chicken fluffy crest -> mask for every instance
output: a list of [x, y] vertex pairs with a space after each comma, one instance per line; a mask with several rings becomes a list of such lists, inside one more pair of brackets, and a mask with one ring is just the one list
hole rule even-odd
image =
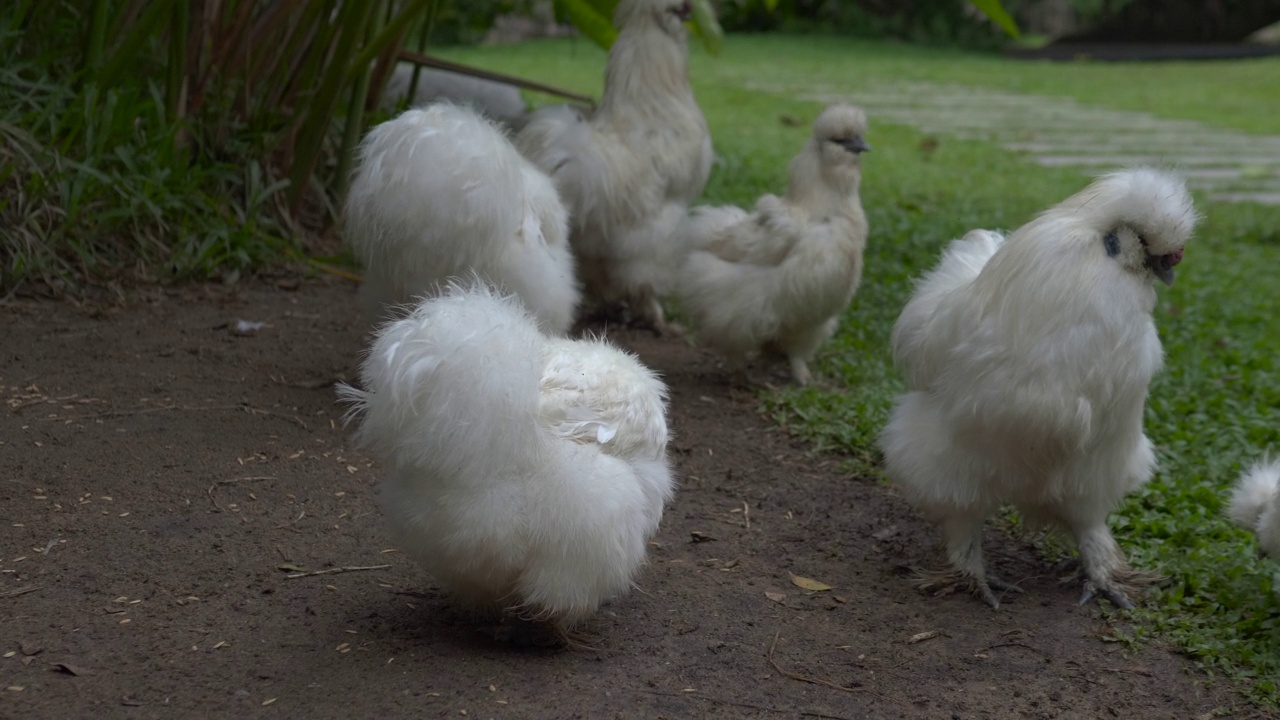
[[620, 32], [609, 53], [601, 105], [589, 119], [565, 105], [535, 111], [515, 140], [523, 153], [554, 178], [571, 216], [571, 240], [587, 295], [607, 304], [625, 300], [636, 315], [660, 331], [667, 326], [659, 298], [674, 292], [674, 277], [686, 252], [671, 236], [690, 203], [700, 195], [708, 177], [712, 158], [711, 142], [705, 120], [692, 93], [687, 74], [687, 32], [683, 24], [691, 12], [688, 0], [621, 0], [613, 18]]
[[345, 207], [347, 240], [366, 269], [361, 298], [370, 321], [389, 318], [418, 297], [435, 294], [448, 280], [478, 276], [486, 282], [519, 296], [546, 332], [563, 336], [571, 328], [580, 297], [567, 238], [567, 215], [551, 179], [522, 157], [499, 128], [471, 109], [442, 102], [422, 109], [410, 110], [372, 129], [361, 145], [359, 165]]
[[667, 457], [666, 389], [662, 382], [636, 359], [601, 340], [570, 340], [545, 336], [519, 301], [478, 284], [471, 287], [450, 286], [442, 296], [423, 301], [409, 316], [384, 326], [362, 368], [363, 391], [344, 386], [340, 391], [361, 418], [356, 438], [390, 468], [379, 495], [396, 542], [425, 568], [442, 587], [468, 606], [570, 626], [590, 616], [603, 601], [628, 592], [674, 488]]
[[1127, 494], [1151, 479], [1157, 461], [1141, 424], [1149, 383], [1162, 366], [1163, 352], [1152, 317], [1157, 279], [1169, 284], [1198, 218], [1181, 179], [1153, 168], [1108, 174], [1005, 238], [980, 229], [949, 245], [939, 265], [922, 279], [892, 331], [894, 362], [905, 375], [909, 392], [900, 397], [881, 438], [888, 475], [928, 517], [941, 523], [952, 574], [945, 582], [968, 584], [993, 607], [999, 604], [992, 589], [1018, 590], [985, 573], [981, 545], [983, 520], [1005, 502], [1015, 505], [1029, 524], [1059, 526], [1073, 534], [1079, 550], [1085, 603], [1099, 593], [1121, 607], [1131, 607], [1128, 584], [1138, 580], [1106, 525], [1107, 517]]
[[680, 240], [692, 249], [679, 278], [681, 304], [695, 319], [699, 340], [724, 354], [733, 368], [741, 370], [750, 354], [771, 344], [788, 356], [795, 381], [805, 385], [812, 379], [807, 363], [832, 333], [860, 283], [868, 225], [859, 199], [860, 155], [870, 149], [864, 140], [868, 124], [861, 108], [837, 104], [822, 111], [804, 150], [790, 162], [790, 184], [784, 198], [768, 194], [759, 199], [752, 214], [735, 207], [701, 207], [693, 210], [679, 231]]
[[1228, 515], [1234, 523], [1257, 534], [1259, 549], [1265, 554], [1280, 561], [1280, 460], [1264, 461], [1255, 464], [1239, 480], [1233, 491], [1227, 511]]

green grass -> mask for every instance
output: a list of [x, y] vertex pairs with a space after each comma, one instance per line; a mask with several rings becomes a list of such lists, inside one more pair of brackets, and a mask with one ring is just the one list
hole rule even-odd
[[0, 23], [0, 240], [0, 298], [34, 277], [56, 289], [70, 290], [90, 281], [109, 281], [122, 276], [138, 279], [232, 276], [242, 270], [279, 258], [288, 245], [267, 209], [279, 187], [265, 180], [264, 163], [245, 146], [231, 145], [224, 157], [196, 163], [176, 146], [175, 136], [183, 127], [165, 120], [159, 85], [144, 80], [110, 92], [99, 105], [96, 93], [83, 93], [67, 84], [69, 55], [52, 64], [19, 49], [19, 35], [6, 30], [7, 20]]
[[[1272, 588], [1280, 588], [1276, 563], [1257, 558], [1253, 539], [1221, 518], [1223, 497], [1240, 470], [1269, 448], [1280, 453], [1280, 298], [1271, 271], [1280, 265], [1280, 207], [1211, 204], [1199, 198], [1205, 218], [1174, 288], [1161, 292], [1156, 318], [1169, 359], [1152, 389], [1146, 426], [1162, 460], [1158, 477], [1114, 515], [1113, 525], [1135, 564], [1169, 576], [1135, 614], [1135, 636], [1168, 638], [1214, 673], [1249, 681], [1255, 699], [1266, 706], [1280, 705], [1280, 602]], [[698, 97], [710, 124], [720, 159], [707, 189], [706, 202], [750, 203], [762, 192], [782, 190], [786, 162], [803, 142], [818, 105], [742, 89], [751, 79], [802, 91], [809, 85], [854, 91], [868, 83], [904, 80], [954, 83], [1072, 97], [1079, 101], [1254, 132], [1280, 132], [1271, 86], [1280, 74], [1280, 60], [1145, 64], [1027, 63], [968, 53], [826, 38], [730, 37], [721, 58], [709, 58], [695, 49], [692, 70]], [[865, 474], [878, 475], [875, 438], [901, 385], [886, 348], [889, 331], [910, 290], [910, 279], [935, 263], [941, 245], [972, 227], [1012, 228], [1082, 187], [1088, 180], [1074, 171], [1041, 168], [992, 144], [944, 138], [930, 158], [920, 151], [921, 133], [877, 122], [873, 116], [870, 140], [876, 150], [865, 161], [863, 199], [872, 227], [863, 286], [817, 368], [832, 387], [784, 390], [763, 399], [777, 421], [822, 447], [850, 454], [854, 468]], [[456, 59], [599, 94], [604, 54], [582, 42], [549, 42], [453, 52]], [[802, 120], [798, 128], [779, 122], [784, 114]]]

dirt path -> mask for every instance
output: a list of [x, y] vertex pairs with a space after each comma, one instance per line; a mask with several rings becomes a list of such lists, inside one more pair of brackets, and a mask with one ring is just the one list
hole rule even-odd
[[[0, 717], [96, 718], [279, 717], [663, 718], [740, 717], [783, 718], [1186, 718], [1243, 705], [1225, 688], [1207, 689], [1186, 661], [1159, 648], [1132, 649], [1100, 640], [1109, 629], [1025, 549], [991, 534], [988, 544], [995, 567], [1029, 591], [993, 612], [968, 597], [925, 598], [910, 587], [900, 568], [933, 560], [936, 536], [884, 487], [843, 475], [837, 457], [814, 456], [756, 414], [754, 398], [728, 386], [707, 353], [634, 333], [615, 337], [664, 374], [672, 389], [674, 452], [682, 482], [636, 592], [602, 611], [592, 629], [599, 649], [557, 652], [499, 646], [455, 614], [424, 574], [391, 548], [373, 498], [379, 468], [349, 448], [329, 381], [354, 375], [361, 334], [349, 285], [309, 283], [292, 292], [270, 287], [186, 290], [122, 311], [90, 313], [64, 304], [30, 303], [0, 309], [0, 590]], [[789, 572], [829, 583], [833, 591], [809, 593], [791, 583]], [[251, 337], [232, 333], [237, 318], [268, 323]], [[302, 571], [381, 565], [385, 568], [291, 578]]]

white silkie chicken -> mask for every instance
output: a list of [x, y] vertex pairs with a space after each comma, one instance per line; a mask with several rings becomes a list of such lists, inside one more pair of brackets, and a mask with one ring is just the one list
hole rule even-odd
[[441, 587], [470, 608], [513, 614], [517, 619], [547, 621], [561, 631], [589, 617], [605, 600], [628, 592], [674, 488], [666, 453], [665, 385], [639, 361], [602, 340], [572, 340], [545, 336], [518, 300], [477, 284], [467, 287], [452, 285], [440, 296], [424, 300], [411, 314], [382, 328], [361, 371], [363, 391], [344, 386], [340, 392], [362, 419], [355, 437], [390, 470], [379, 496], [396, 542], [432, 575]]
[[804, 386], [812, 380], [808, 362], [832, 333], [860, 283], [868, 226], [859, 198], [860, 154], [871, 149], [865, 140], [867, 121], [862, 109], [846, 105], [832, 105], [819, 114], [805, 148], [790, 162], [790, 184], [784, 198], [768, 194], [759, 199], [753, 214], [734, 207], [702, 207], [694, 209], [677, 234], [692, 249], [678, 279], [682, 307], [693, 316], [699, 341], [723, 353], [734, 370], [740, 373], [750, 354], [772, 345], [788, 357], [794, 381]]
[[712, 151], [707, 125], [693, 95], [687, 74], [687, 33], [684, 23], [691, 11], [689, 0], [621, 0], [613, 17], [620, 34], [609, 52], [602, 101], [589, 120], [568, 106], [555, 106], [536, 111], [515, 139], [524, 155], [553, 177], [571, 216], [571, 240], [587, 295], [607, 305], [625, 302], [634, 315], [660, 332], [668, 328], [659, 298], [674, 292], [675, 276], [686, 252], [672, 237], [689, 204], [700, 195], [711, 171]]
[[491, 285], [518, 295], [546, 333], [564, 335], [571, 329], [580, 297], [567, 235], [567, 214], [551, 180], [516, 151], [501, 129], [471, 109], [440, 102], [422, 109], [412, 109], [372, 129], [361, 145], [359, 167], [345, 203], [346, 238], [365, 269], [362, 302], [369, 321], [388, 319], [419, 296], [435, 294], [449, 280], [477, 276]]
[[992, 590], [1020, 590], [985, 573], [981, 543], [984, 519], [1005, 502], [1016, 506], [1028, 524], [1058, 526], [1072, 533], [1078, 546], [1084, 604], [1099, 594], [1123, 609], [1132, 607], [1130, 585], [1141, 578], [1130, 567], [1105, 522], [1124, 496], [1150, 479], [1156, 466], [1152, 445], [1143, 432], [1143, 411], [1150, 381], [1163, 365], [1163, 351], [1152, 317], [1156, 280], [1169, 284], [1198, 218], [1181, 179], [1155, 169], [1135, 169], [1102, 176], [1086, 189], [1045, 212], [1004, 239], [997, 233], [976, 230], [950, 245], [937, 268], [923, 278], [892, 331], [894, 361], [904, 373], [909, 392], [900, 397], [881, 438], [888, 476], [927, 517], [941, 523], [951, 574], [932, 583], [934, 587], [967, 585], [994, 608], [999, 602]]
[[1238, 525], [1257, 534], [1259, 551], [1280, 561], [1280, 461], [1263, 461], [1255, 464], [1239, 480], [1233, 491], [1227, 512], [1229, 517]]

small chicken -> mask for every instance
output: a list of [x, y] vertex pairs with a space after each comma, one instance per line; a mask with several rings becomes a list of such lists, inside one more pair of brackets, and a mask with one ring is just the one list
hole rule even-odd
[[1259, 549], [1263, 553], [1280, 561], [1280, 460], [1264, 461], [1257, 463], [1241, 477], [1233, 491], [1227, 512], [1232, 522], [1257, 534]]
[[409, 316], [383, 326], [361, 371], [363, 390], [343, 386], [339, 392], [362, 418], [355, 438], [382, 461], [389, 472], [379, 497], [397, 543], [463, 604], [568, 628], [590, 616], [603, 601], [628, 592], [674, 488], [666, 453], [665, 385], [636, 359], [603, 341], [547, 338], [518, 300], [477, 283], [467, 287], [452, 285], [440, 296], [424, 300]]
[[1124, 496], [1150, 479], [1157, 461], [1141, 424], [1149, 383], [1163, 365], [1163, 352], [1152, 317], [1156, 280], [1170, 285], [1198, 217], [1182, 180], [1155, 169], [1136, 169], [1102, 176], [1086, 189], [1040, 215], [1004, 239], [996, 233], [976, 230], [950, 245], [937, 268], [923, 278], [892, 331], [893, 354], [910, 390], [899, 399], [881, 439], [888, 476], [926, 516], [941, 523], [952, 574], [925, 587], [968, 585], [993, 608], [999, 606], [994, 590], [1019, 590], [985, 572], [981, 545], [983, 520], [1005, 502], [1015, 505], [1029, 525], [1060, 526], [1072, 533], [1078, 546], [1084, 604], [1100, 594], [1122, 608], [1131, 608], [1132, 583], [1142, 579], [1129, 565], [1105, 522]]
[[674, 292], [674, 278], [686, 251], [674, 241], [673, 233], [691, 203], [700, 195], [711, 171], [712, 150], [707, 125], [693, 95], [687, 73], [687, 33], [684, 23], [692, 11], [688, 0], [620, 0], [613, 18], [620, 32], [608, 56], [604, 91], [600, 106], [589, 119], [568, 106], [554, 106], [534, 112], [516, 139], [519, 150], [554, 178], [571, 216], [571, 240], [587, 295], [607, 306], [624, 301], [634, 315], [660, 332], [668, 329], [659, 299]]
[[851, 300], [861, 279], [863, 252], [869, 228], [858, 197], [861, 153], [871, 150], [865, 139], [868, 124], [862, 109], [846, 105], [833, 105], [820, 113], [805, 149], [790, 162], [790, 183], [785, 198], [763, 195], [752, 214], [735, 207], [699, 207], [683, 223], [677, 237], [692, 250], [679, 276], [681, 306], [693, 316], [700, 340], [725, 355], [734, 371], [741, 372], [750, 353], [773, 345], [788, 357], [794, 381], [804, 386], [812, 380], [808, 362], [835, 330], [840, 316]]
[[471, 109], [444, 103], [408, 111], [372, 129], [362, 144], [360, 164], [346, 201], [346, 238], [366, 269], [361, 301], [371, 322], [396, 316], [398, 308], [421, 296], [435, 294], [447, 280], [478, 276], [484, 281], [520, 297], [546, 333], [565, 335], [573, 324], [580, 296], [567, 237], [567, 214], [551, 180], [519, 154], [499, 128]]

